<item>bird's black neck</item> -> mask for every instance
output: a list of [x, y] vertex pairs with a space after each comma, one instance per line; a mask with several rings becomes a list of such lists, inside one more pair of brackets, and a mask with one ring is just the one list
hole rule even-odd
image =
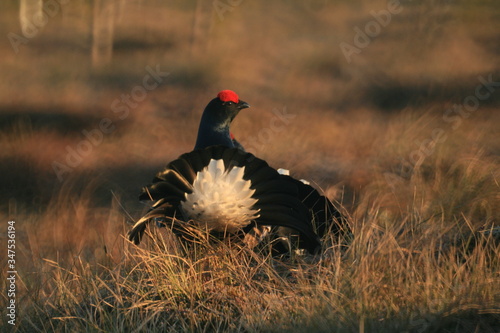
[[200, 149], [215, 145], [221, 145], [229, 147], [235, 147], [230, 137], [230, 130], [229, 128], [231, 121], [230, 119], [219, 117], [212, 115], [207, 112], [204, 112], [200, 124], [195, 149]]

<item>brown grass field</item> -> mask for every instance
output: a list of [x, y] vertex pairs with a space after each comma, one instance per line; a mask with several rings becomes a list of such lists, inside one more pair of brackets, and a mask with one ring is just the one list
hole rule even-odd
[[[0, 3], [0, 261], [1, 267], [0, 332], [500, 332], [500, 183], [500, 9], [496, 0], [402, 1], [395, 8], [385, 1], [352, 0], [256, 1], [105, 0], [45, 1], [45, 13], [33, 24], [31, 8], [36, 8], [37, 0], [7, 0]], [[248, 150], [275, 167], [289, 168], [293, 176], [308, 179], [340, 206], [353, 233], [342, 250], [332, 235], [323, 238], [324, 254], [280, 259], [224, 241], [200, 242], [185, 250], [165, 231], [137, 248], [123, 238], [132, 223], [148, 209], [136, 197], [162, 166], [194, 146], [199, 119], [206, 104], [222, 89], [233, 89], [252, 106], [237, 117], [231, 129]], [[152, 71], [161, 71], [154, 86], [145, 87], [145, 77]], [[346, 57], [341, 48], [349, 44], [353, 53]]]

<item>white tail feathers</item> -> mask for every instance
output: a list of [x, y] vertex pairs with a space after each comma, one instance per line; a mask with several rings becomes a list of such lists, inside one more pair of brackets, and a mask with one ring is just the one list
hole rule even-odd
[[209, 230], [234, 232], [246, 226], [259, 217], [259, 210], [252, 209], [253, 205], [258, 201], [251, 197], [256, 190], [250, 189], [251, 181], [243, 179], [244, 167], [234, 167], [228, 170], [225, 169], [223, 160], [219, 160], [211, 159], [209, 165], [197, 174], [196, 178], [193, 183], [193, 192], [186, 195], [185, 200], [181, 202], [182, 209], [187, 217], [197, 223], [205, 225]]

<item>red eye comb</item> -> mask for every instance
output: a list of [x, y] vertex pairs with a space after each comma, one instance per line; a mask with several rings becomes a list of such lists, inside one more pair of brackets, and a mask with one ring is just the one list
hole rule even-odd
[[238, 95], [234, 92], [230, 90], [223, 90], [219, 92], [217, 96], [222, 102], [226, 102], [230, 101], [235, 103], [239, 103], [239, 99]]

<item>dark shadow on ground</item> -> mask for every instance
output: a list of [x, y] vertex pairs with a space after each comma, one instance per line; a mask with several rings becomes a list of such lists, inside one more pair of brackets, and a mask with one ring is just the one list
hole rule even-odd
[[[485, 73], [472, 77], [466, 77], [448, 82], [434, 82], [430, 81], [410, 82], [403, 82], [381, 75], [367, 79], [368, 85], [361, 90], [362, 98], [359, 99], [369, 106], [373, 106], [379, 110], [385, 112], [391, 112], [402, 110], [406, 107], [420, 107], [437, 103], [448, 103], [463, 104], [465, 99], [470, 96], [475, 97], [477, 87], [480, 86], [491, 77], [492, 81], [500, 82], [500, 69], [492, 73]], [[489, 94], [484, 100], [479, 100], [479, 106], [488, 106], [493, 107], [500, 106], [500, 83], [496, 83], [491, 93], [484, 87], [479, 90], [482, 95]]]
[[118, 200], [126, 207], [130, 208], [131, 215], [140, 215], [144, 204], [140, 203], [138, 199], [142, 187], [150, 183], [155, 175], [165, 165], [153, 165], [149, 166], [139, 165], [132, 165], [121, 167], [108, 167], [85, 172], [75, 171], [61, 182], [52, 170], [42, 171], [27, 158], [21, 157], [14, 159], [0, 159], [0, 209], [6, 209], [9, 202], [15, 201], [19, 211], [24, 209], [28, 211], [42, 211], [62, 193], [72, 196], [79, 197], [83, 193], [89, 193], [92, 206], [99, 207], [110, 207], [112, 200]]
[[55, 132], [64, 135], [69, 135], [79, 133], [85, 129], [89, 130], [96, 126], [104, 116], [105, 112], [102, 112], [103, 116], [99, 117], [97, 112], [90, 114], [72, 112], [62, 109], [44, 109], [39, 107], [35, 110], [31, 110], [23, 107], [11, 108], [0, 108], [0, 131], [9, 131], [14, 130], [18, 127], [35, 131], [46, 131]]

